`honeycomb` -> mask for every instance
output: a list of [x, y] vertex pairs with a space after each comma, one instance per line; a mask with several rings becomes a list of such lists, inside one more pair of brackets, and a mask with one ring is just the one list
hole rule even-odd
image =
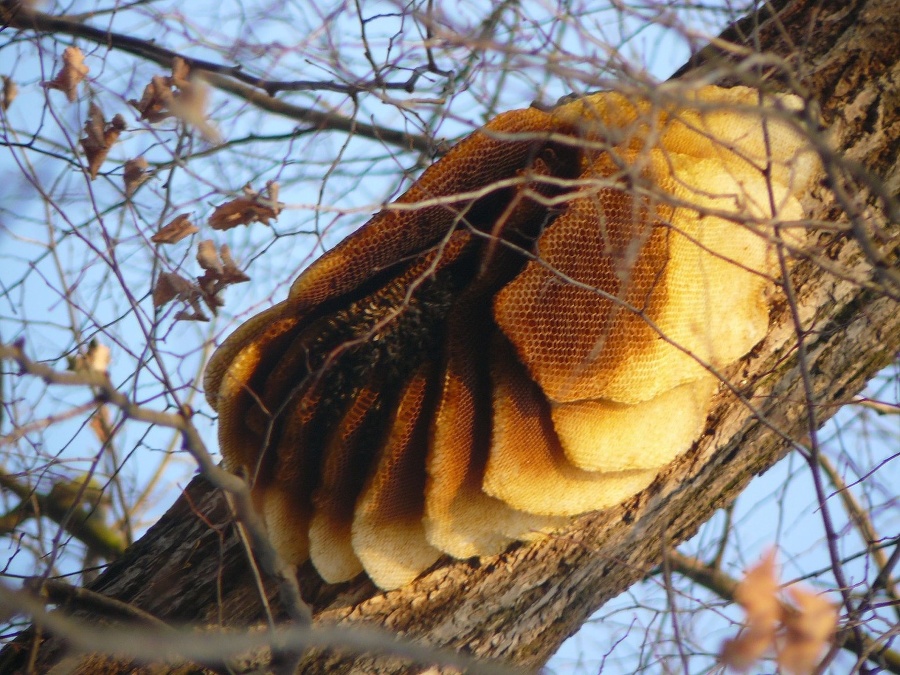
[[765, 334], [768, 322], [767, 290], [772, 286], [774, 225], [803, 216], [797, 199], [815, 169], [814, 156], [789, 118], [803, 103], [790, 95], [764, 98], [753, 89], [706, 87], [675, 97], [661, 88], [651, 97], [608, 92], [589, 95], [545, 112], [533, 108], [504, 113], [451, 149], [400, 197], [298, 277], [285, 300], [247, 321], [218, 348], [206, 369], [207, 398], [219, 414], [219, 440], [227, 469], [245, 476], [274, 546], [294, 565], [309, 559], [327, 583], [345, 582], [364, 572], [383, 590], [408, 584], [445, 554], [458, 558], [500, 554], [512, 541], [538, 538], [564, 525], [571, 516], [616, 505], [646, 488], [664, 466], [691, 447], [702, 432], [720, 370], [744, 356]]

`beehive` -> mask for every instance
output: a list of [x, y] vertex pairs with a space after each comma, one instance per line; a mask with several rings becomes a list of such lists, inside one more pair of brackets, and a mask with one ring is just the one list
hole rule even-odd
[[641, 491], [700, 435], [717, 381], [713, 374], [745, 355], [766, 333], [768, 318], [765, 290], [771, 282], [774, 225], [802, 217], [796, 196], [807, 184], [814, 162], [789, 114], [802, 104], [793, 96], [767, 97], [762, 105], [755, 89], [704, 87], [676, 100], [598, 93], [544, 112], [533, 108], [504, 113], [454, 147], [394, 203], [314, 264], [295, 281], [287, 299], [243, 324], [213, 355], [206, 372], [207, 397], [219, 414], [219, 440], [227, 468], [246, 475], [273, 542], [287, 559], [298, 564], [310, 558], [325, 581], [340, 583], [364, 571], [383, 589], [408, 583], [445, 553], [460, 558], [501, 553], [513, 540], [533, 538], [564, 524], [569, 516], [612, 506]]

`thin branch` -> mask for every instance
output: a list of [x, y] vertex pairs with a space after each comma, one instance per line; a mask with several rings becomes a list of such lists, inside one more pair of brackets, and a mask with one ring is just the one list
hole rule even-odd
[[[883, 581], [882, 587], [888, 597], [895, 601], [900, 601], [895, 591], [888, 557], [883, 549], [875, 546], [882, 539], [876, 531], [867, 511], [862, 507], [854, 496], [829, 458], [820, 453], [817, 458], [820, 465], [840, 498], [851, 521], [858, 530], [861, 538], [870, 551], [878, 572], [877, 578]], [[879, 590], [879, 586], [872, 584], [864, 606], [870, 605], [872, 595]], [[900, 606], [896, 610], [898, 620], [900, 620]]]
[[18, 528], [28, 518], [41, 516], [46, 517], [61, 526], [63, 530], [82, 542], [93, 552], [108, 560], [113, 560], [121, 556], [126, 547], [126, 543], [118, 533], [107, 526], [101, 518], [92, 518], [92, 511], [83, 511], [82, 507], [91, 506], [87, 503], [79, 502], [73, 504], [63, 498], [61, 491], [52, 490], [46, 494], [39, 493], [29, 486], [21, 483], [13, 476], [0, 469], [0, 487], [15, 494], [21, 501], [13, 510], [0, 518], [0, 534], [6, 534]]
[[8, 434], [0, 434], [0, 447], [13, 444], [32, 433], [40, 431], [50, 427], [60, 422], [68, 420], [94, 411], [97, 407], [95, 402], [91, 401], [74, 407], [57, 414], [52, 414], [27, 424], [16, 426]]
[[668, 552], [672, 550], [666, 543], [665, 530], [662, 530], [663, 535], [661, 543], [663, 548], [662, 569], [664, 581], [663, 585], [666, 593], [671, 619], [673, 641], [677, 647], [684, 674], [690, 673], [689, 658], [684, 649], [684, 641], [679, 633], [681, 633], [678, 620], [678, 609], [676, 603], [676, 597], [673, 591], [674, 587], [671, 581], [672, 567], [669, 560]]
[[35, 578], [27, 580], [24, 585], [25, 589], [43, 598], [49, 603], [57, 605], [71, 605], [72, 610], [82, 608], [96, 613], [102, 616], [107, 616], [120, 619], [128, 619], [164, 630], [174, 630], [170, 625], [153, 615], [135, 606], [101, 594], [54, 579]]
[[[343, 86], [349, 94], [370, 91], [377, 83], [364, 83], [357, 85], [336, 85], [327, 83], [270, 81], [244, 73], [239, 66], [228, 66], [186, 56], [139, 38], [93, 27], [64, 16], [54, 16], [33, 9], [18, 0], [1, 0], [0, 5], [0, 19], [6, 26], [25, 31], [70, 35], [137, 56], [170, 69], [174, 59], [181, 58], [190, 66], [192, 71], [217, 88], [243, 99], [266, 111], [324, 129], [343, 132], [372, 139], [385, 144], [397, 146], [405, 150], [433, 153], [439, 144], [429, 137], [358, 121], [336, 113], [322, 111], [289, 103], [274, 97], [276, 91], [324, 89], [340, 91]], [[379, 82], [376, 86], [409, 90], [422, 73], [416, 70], [407, 82], [388, 85]]]
[[400, 639], [390, 632], [372, 628], [329, 626], [290, 626], [262, 631], [226, 632], [221, 631], [173, 630], [169, 627], [141, 626], [137, 629], [113, 626], [98, 626], [76, 621], [60, 613], [50, 613], [29, 594], [12, 591], [0, 585], [0, 604], [11, 611], [30, 615], [36, 623], [45, 627], [53, 634], [65, 637], [71, 648], [86, 653], [93, 653], [105, 647], [111, 652], [124, 653], [139, 661], [153, 663], [168, 660], [189, 659], [199, 663], [213, 663], [244, 655], [249, 652], [266, 647], [274, 651], [301, 651], [308, 648], [337, 650], [344, 653], [367, 653], [391, 655], [419, 664], [435, 664], [455, 668], [468, 673], [488, 675], [523, 675], [522, 669], [512, 669], [501, 664], [478, 660], [468, 655]]
[[853, 398], [852, 402], [856, 405], [868, 408], [881, 415], [900, 415], [900, 404], [896, 404], [872, 399], [862, 395], [858, 395]]
[[119, 408], [126, 418], [176, 429], [182, 434], [183, 448], [194, 457], [203, 473], [213, 484], [231, 495], [237, 518], [245, 528], [253, 545], [253, 549], [264, 569], [277, 581], [284, 605], [292, 619], [300, 625], [310, 625], [312, 616], [308, 605], [302, 600], [294, 571], [277, 553], [266, 535], [265, 528], [253, 508], [246, 482], [216, 465], [195, 427], [190, 421], [190, 410], [184, 410], [176, 414], [148, 409], [135, 403], [113, 386], [106, 374], [97, 370], [59, 371], [27, 357], [20, 346], [0, 343], [0, 360], [12, 360], [18, 364], [22, 372], [39, 377], [49, 384], [91, 387], [99, 403], [108, 403]]
[[[32, 596], [56, 605], [68, 605], [67, 609], [79, 608], [105, 616], [138, 622], [140, 631], [150, 629], [158, 632], [160, 636], [168, 636], [169, 641], [178, 633], [176, 629], [158, 618], [136, 607], [101, 594], [56, 580], [34, 578], [25, 582], [25, 590], [31, 592]], [[201, 665], [212, 672], [225, 674], [235, 672], [235, 664], [229, 663], [230, 659], [216, 655], [206, 659], [194, 659]], [[71, 620], [63, 619], [62, 625], [66, 625]], [[98, 641], [96, 645], [103, 645], [104, 641]], [[0, 588], [0, 598], [5, 590]], [[57, 625], [61, 622], [54, 621]]]

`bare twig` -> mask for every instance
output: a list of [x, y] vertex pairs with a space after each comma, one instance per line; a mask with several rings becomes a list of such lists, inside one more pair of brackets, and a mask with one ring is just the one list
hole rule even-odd
[[[873, 523], [866, 510], [862, 507], [854, 496], [829, 458], [823, 454], [819, 454], [818, 460], [821, 467], [834, 487], [851, 521], [857, 529], [861, 538], [870, 551], [875, 564], [878, 569], [878, 579], [882, 580], [881, 587], [891, 599], [898, 603], [894, 611], [900, 621], [900, 599], [896, 594], [892, 577], [892, 572], [888, 557], [885, 553], [884, 549], [877, 546], [882, 539], [876, 531]], [[865, 604], [871, 603], [871, 596], [879, 590], [879, 585], [872, 584]]]
[[279, 91], [323, 90], [342, 91], [351, 95], [382, 88], [409, 90], [414, 87], [421, 74], [418, 70], [404, 83], [365, 82], [354, 84], [342, 84], [306, 81], [270, 81], [247, 74], [238, 66], [228, 66], [201, 59], [194, 59], [139, 38], [94, 27], [65, 16], [53, 16], [34, 9], [17, 0], [4, 0], [0, 5], [0, 19], [9, 26], [23, 30], [75, 36], [134, 55], [170, 69], [174, 59], [181, 58], [191, 67], [193, 73], [201, 75], [209, 84], [249, 102], [264, 110], [321, 128], [348, 133], [372, 139], [385, 144], [432, 153], [438, 145], [431, 138], [351, 119], [336, 113], [322, 111], [289, 103], [273, 97]]
[[90, 513], [80, 513], [82, 503], [71, 504], [62, 499], [59, 492], [51, 491], [45, 494], [37, 492], [31, 487], [20, 482], [13, 476], [0, 469], [0, 487], [15, 494], [22, 501], [12, 512], [3, 517], [6, 526], [0, 525], [0, 535], [18, 528], [21, 522], [31, 517], [44, 516], [59, 524], [64, 530], [85, 544], [90, 550], [108, 560], [112, 560], [120, 556], [125, 550], [125, 543], [119, 533], [109, 527], [102, 519], [90, 517]]
[[232, 495], [237, 517], [246, 529], [263, 568], [277, 580], [285, 607], [292, 619], [302, 625], [311, 623], [311, 611], [301, 597], [294, 570], [282, 560], [269, 541], [263, 525], [252, 506], [248, 489], [245, 481], [217, 466], [214, 462], [198, 432], [189, 419], [190, 411], [182, 411], [176, 414], [152, 410], [136, 404], [113, 386], [106, 374], [95, 370], [73, 371], [59, 371], [27, 357], [20, 346], [0, 344], [0, 360], [16, 361], [24, 373], [36, 376], [51, 384], [91, 387], [99, 400], [119, 408], [126, 418], [176, 429], [182, 434], [183, 446], [196, 460], [205, 476], [216, 486]]
[[70, 605], [74, 608], [83, 608], [88, 609], [102, 616], [128, 619], [165, 630], [174, 630], [166, 622], [134, 606], [104, 595], [54, 579], [47, 579], [37, 578], [26, 581], [25, 585], [26, 589], [45, 598], [48, 603], [59, 605]]
[[873, 410], [879, 414], [884, 415], [900, 415], [900, 405], [882, 401], [875, 400], [862, 395], [858, 395], [853, 398], [853, 404]]
[[452, 667], [477, 675], [522, 675], [522, 669], [513, 670], [502, 665], [478, 660], [464, 654], [413, 643], [386, 632], [370, 628], [329, 626], [294, 626], [258, 631], [225, 632], [178, 629], [173, 631], [170, 626], [143, 625], [136, 629], [126, 627], [96, 626], [76, 621], [59, 613], [50, 613], [30, 595], [0, 586], [0, 604], [15, 612], [27, 614], [53, 634], [65, 636], [69, 645], [78, 652], [91, 653], [104, 648], [111, 652], [127, 654], [136, 660], [153, 663], [187, 659], [201, 663], [218, 663], [265, 647], [275, 652], [301, 651], [308, 648], [335, 649], [345, 653], [370, 653], [391, 655], [421, 664], [435, 664]]

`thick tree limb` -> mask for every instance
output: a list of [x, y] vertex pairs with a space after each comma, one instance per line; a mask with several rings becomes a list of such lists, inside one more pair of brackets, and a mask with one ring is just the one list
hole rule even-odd
[[[822, 233], [813, 255], [792, 267], [791, 281], [797, 300], [795, 318], [784, 301], [773, 306], [769, 336], [730, 376], [740, 395], [752, 401], [755, 413], [728, 391], [719, 395], [705, 435], [692, 451], [677, 461], [642, 494], [618, 508], [580, 518], [570, 529], [550, 539], [478, 561], [443, 561], [413, 584], [390, 593], [380, 593], [365, 579], [335, 587], [324, 586], [308, 566], [300, 570], [301, 587], [320, 624], [378, 625], [431, 646], [458, 650], [480, 658], [500, 659], [531, 668], [538, 667], [601, 605], [643, 577], [661, 561], [664, 547], [688, 539], [716, 510], [729, 504], [755, 475], [766, 470], [810, 433], [807, 412], [812, 405], [819, 425], [856, 394], [900, 350], [900, 319], [890, 269], [896, 262], [900, 223], [889, 217], [900, 189], [898, 154], [900, 82], [900, 15], [893, 0], [796, 0], [773, 19], [765, 10], [723, 35], [748, 51], [774, 54], [777, 68], [751, 67], [744, 74], [777, 88], [800, 88], [820, 106], [837, 162], [827, 185], [814, 188], [805, 203], [813, 222], [836, 223], [838, 233]], [[131, 604], [170, 623], [184, 622], [235, 627], [260, 623], [264, 613], [224, 499], [203, 477], [196, 479], [162, 520], [91, 586], [93, 590]], [[312, 650], [304, 653], [300, 668], [307, 673], [346, 672], [391, 673], [409, 671], [410, 659], [343, 656], [334, 651]], [[737, 50], [712, 45], [681, 73], [687, 78], [699, 68], [733, 78]], [[64, 642], [56, 638], [34, 641], [40, 670], [61, 659]], [[4, 653], [0, 668], [5, 672], [25, 664], [32, 643], [24, 638]], [[258, 653], [255, 664], [268, 667], [265, 653]], [[804, 340], [805, 359], [798, 358], [798, 339]], [[797, 318], [805, 329], [799, 339], [793, 323]], [[273, 586], [269, 585], [269, 599], [277, 609]], [[131, 672], [122, 663], [113, 672]]]

